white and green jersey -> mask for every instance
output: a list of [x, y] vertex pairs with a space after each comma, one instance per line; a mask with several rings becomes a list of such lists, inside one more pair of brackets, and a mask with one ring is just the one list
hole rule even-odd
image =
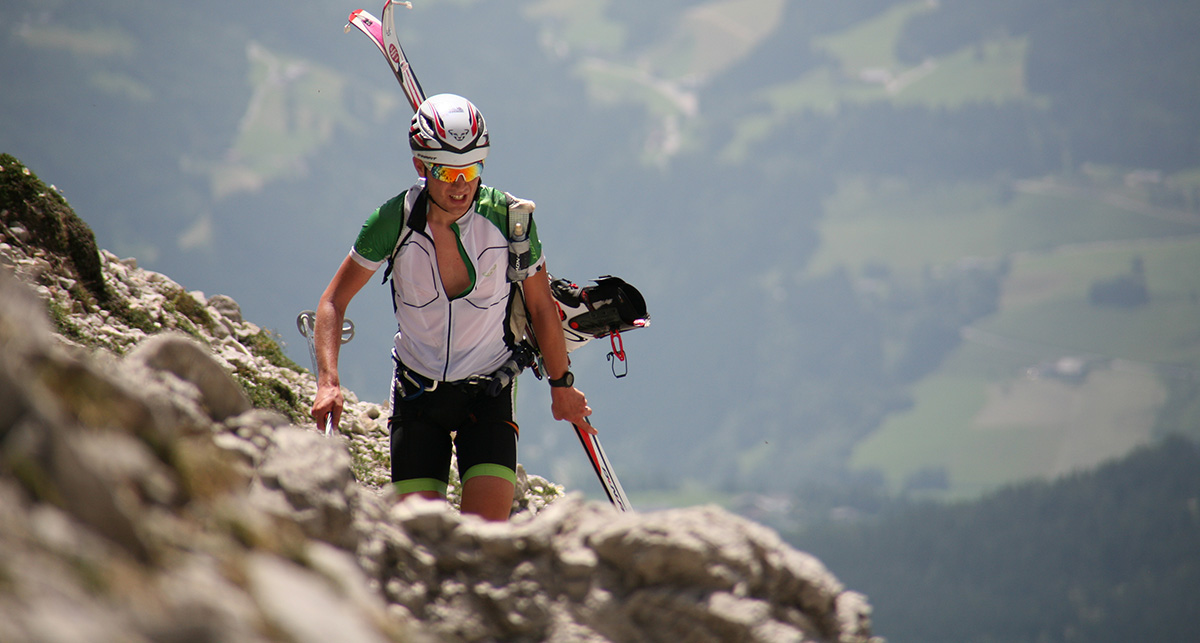
[[[427, 204], [423, 180], [379, 207], [365, 222], [349, 255], [356, 263], [375, 272], [395, 254], [392, 276], [395, 313], [398, 325], [395, 341], [396, 355], [405, 366], [435, 381], [456, 381], [475, 375], [490, 375], [502, 366], [512, 352], [504, 339], [511, 285], [506, 276], [509, 257], [507, 230], [508, 195], [499, 190], [481, 185], [472, 209], [452, 225], [458, 244], [459, 252], [471, 278], [470, 286], [462, 293], [445, 293], [439, 271], [432, 236], [427, 224]], [[533, 221], [529, 221], [530, 263], [536, 271], [545, 264]]]

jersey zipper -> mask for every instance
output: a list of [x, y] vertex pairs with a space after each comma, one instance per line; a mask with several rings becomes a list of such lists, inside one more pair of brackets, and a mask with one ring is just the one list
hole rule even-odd
[[464, 297], [473, 291], [477, 284], [477, 271], [462, 242], [461, 233], [458, 223], [454, 223], [450, 226], [455, 237], [457, 249], [469, 275], [469, 284], [464, 291], [453, 297], [446, 291], [440, 275], [440, 265], [438, 268], [437, 277], [447, 301], [446, 314], [446, 337], [442, 379], [443, 381], [447, 380], [453, 349], [453, 340], [454, 302]]

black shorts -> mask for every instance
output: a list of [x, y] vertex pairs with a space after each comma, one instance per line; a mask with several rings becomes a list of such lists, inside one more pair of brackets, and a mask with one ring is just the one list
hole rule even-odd
[[426, 391], [411, 399], [404, 399], [393, 380], [392, 415], [389, 419], [392, 481], [399, 493], [433, 491], [445, 495], [448, 484], [452, 447], [456, 451], [461, 481], [480, 475], [490, 475], [504, 478], [515, 484], [519, 428], [514, 419], [514, 387], [511, 382], [498, 396], [489, 396], [484, 390], [442, 382], [433, 391]]

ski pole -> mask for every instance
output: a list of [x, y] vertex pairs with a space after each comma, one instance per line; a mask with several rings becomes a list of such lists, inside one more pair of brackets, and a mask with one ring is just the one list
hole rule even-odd
[[[579, 424], [573, 424], [575, 431], [610, 502], [618, 509], [622, 511], [631, 511], [632, 507], [601, 445], [597, 435], [588, 433]], [[585, 422], [590, 426], [591, 421], [585, 418]]]

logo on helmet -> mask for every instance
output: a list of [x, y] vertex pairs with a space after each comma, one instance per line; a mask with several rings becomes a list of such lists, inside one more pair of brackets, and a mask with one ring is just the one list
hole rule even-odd
[[471, 133], [469, 129], [464, 129], [458, 130], [452, 129], [448, 130], [448, 134], [452, 137], [458, 142], [464, 141]]

